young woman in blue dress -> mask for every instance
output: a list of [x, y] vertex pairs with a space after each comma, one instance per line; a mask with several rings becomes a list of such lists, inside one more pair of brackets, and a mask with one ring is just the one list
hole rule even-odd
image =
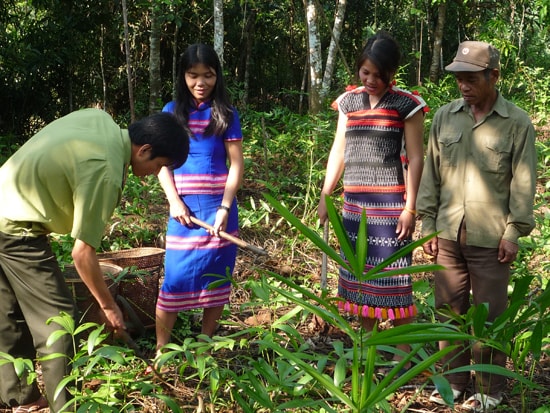
[[[229, 303], [231, 288], [230, 280], [236, 260], [237, 247], [218, 236], [220, 230], [238, 236], [238, 213], [236, 195], [242, 181], [244, 166], [242, 146], [242, 134], [238, 112], [230, 103], [224, 82], [221, 64], [215, 50], [210, 46], [202, 44], [192, 44], [182, 55], [179, 62], [176, 100], [168, 103], [163, 110], [173, 113], [191, 132], [189, 155], [186, 163], [178, 169], [163, 168], [158, 176], [169, 203], [170, 214], [166, 238], [165, 275], [157, 303], [156, 318], [157, 352], [170, 341], [170, 336], [179, 312], [203, 308], [202, 334], [213, 336], [225, 305]], [[211, 225], [213, 229], [207, 230], [191, 223], [191, 215]], [[212, 288], [211, 284], [225, 277], [227, 282]]]

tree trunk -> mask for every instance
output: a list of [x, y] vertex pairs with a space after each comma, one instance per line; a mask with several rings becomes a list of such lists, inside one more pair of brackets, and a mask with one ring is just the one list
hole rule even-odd
[[151, 15], [150, 48], [149, 71], [149, 85], [150, 89], [149, 100], [149, 115], [157, 112], [161, 109], [160, 105], [161, 99], [161, 79], [160, 56], [160, 45], [161, 27], [159, 19], [159, 6], [153, 1], [151, 9]]
[[245, 29], [243, 34], [244, 38], [244, 44], [245, 46], [244, 55], [242, 56], [243, 64], [241, 65], [243, 73], [239, 74], [243, 83], [242, 100], [241, 104], [245, 107], [247, 107], [249, 99], [250, 73], [254, 40], [254, 34], [257, 15], [257, 10], [251, 9], [248, 14], [245, 21]]
[[304, 63], [304, 67], [302, 75], [302, 80], [300, 89], [299, 100], [298, 112], [299, 114], [303, 114], [304, 99], [304, 94], [307, 93], [308, 73], [309, 59], [307, 55]]
[[224, 48], [223, 41], [224, 43], [224, 32], [223, 9], [223, 0], [214, 0], [214, 48], [217, 53], [222, 66], [224, 62], [223, 56]]
[[[422, 60], [423, 56], [422, 52], [423, 48], [423, 28], [424, 18], [419, 18], [419, 13], [413, 13], [413, 20], [412, 25], [414, 28], [414, 34], [411, 39], [412, 55], [414, 57], [414, 61], [416, 69], [416, 75], [415, 77], [416, 85], [422, 85]], [[415, 11], [418, 7], [417, 0], [414, 0], [413, 5]], [[420, 23], [420, 28], [418, 27]]]
[[105, 30], [105, 26], [101, 24], [100, 33], [100, 66], [102, 83], [103, 99], [103, 104], [102, 109], [105, 110], [107, 109], [107, 84], [105, 75], [104, 58], [104, 44]]
[[332, 78], [336, 61], [336, 56], [339, 49], [339, 42], [341, 35], [344, 19], [346, 8], [346, 0], [338, 0], [331, 40], [329, 47], [321, 91], [320, 97], [321, 101], [325, 99], [329, 92]]
[[178, 49], [177, 45], [178, 43], [179, 25], [176, 21], [174, 32], [174, 38], [172, 46], [172, 57], [173, 55], [172, 62], [172, 96], [175, 101], [176, 98], [177, 76], [177, 66], [179, 58], [178, 55]]
[[321, 98], [320, 100], [322, 81], [322, 64], [321, 45], [318, 21], [318, 14], [315, 5], [315, 0], [304, 0], [306, 15], [308, 38], [308, 57], [310, 82], [309, 101], [309, 111], [313, 114], [319, 113], [321, 109]]
[[447, 7], [446, 0], [442, 0], [438, 6], [438, 15], [436, 27], [434, 33], [434, 40], [431, 65], [430, 64], [429, 78], [431, 82], [435, 83], [438, 81], [439, 77], [441, 61], [441, 52], [442, 48], [443, 32], [445, 24], [446, 16], [446, 9]]
[[128, 25], [128, 18], [127, 11], [126, 0], [122, 0], [122, 9], [124, 25], [124, 39], [126, 59], [126, 66], [128, 85], [128, 91], [130, 111], [130, 118], [132, 123], [135, 119], [134, 96], [133, 88], [132, 79], [132, 72], [131, 63], [129, 42]]

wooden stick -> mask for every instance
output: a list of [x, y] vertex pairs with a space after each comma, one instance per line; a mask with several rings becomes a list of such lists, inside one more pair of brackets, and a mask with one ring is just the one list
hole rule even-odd
[[[322, 258], [321, 277], [321, 281], [320, 285], [321, 289], [325, 289], [327, 285], [327, 269], [328, 259], [327, 254], [323, 251]], [[329, 234], [329, 223], [328, 219], [327, 219], [324, 224], [323, 237], [324, 241], [328, 244]]]
[[161, 372], [159, 371], [152, 360], [148, 359], [140, 349], [137, 344], [126, 330], [117, 330], [114, 334], [114, 336], [122, 340], [130, 349], [134, 351], [135, 356], [139, 358], [144, 361], [151, 370], [153, 374], [157, 377], [161, 383], [169, 387], [173, 390], [175, 390], [178, 394], [182, 392], [190, 396], [196, 395], [195, 391], [191, 392], [188, 392], [186, 386], [179, 386], [176, 388], [175, 386], [164, 379]]
[[[242, 248], [247, 249], [259, 255], [267, 256], [269, 254], [265, 250], [259, 247], [250, 244], [241, 239], [231, 235], [224, 231], [219, 231], [219, 237], [229, 241], [237, 245]], [[191, 215], [191, 221], [195, 224], [201, 227], [209, 230], [213, 230], [212, 226], [197, 218]]]

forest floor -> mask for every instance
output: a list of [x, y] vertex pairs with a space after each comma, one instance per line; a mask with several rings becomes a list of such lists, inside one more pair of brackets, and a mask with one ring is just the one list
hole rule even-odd
[[[247, 234], [246, 230], [241, 232], [241, 237], [251, 244], [263, 247], [268, 253], [268, 257], [259, 257], [243, 251], [239, 254], [235, 271], [235, 279], [238, 283], [253, 278], [258, 278], [258, 269], [263, 269], [294, 277], [302, 277], [314, 284], [320, 282], [321, 254], [296, 250], [294, 257], [283, 253], [282, 246], [278, 245], [281, 241], [274, 238], [258, 238], [258, 234]], [[496, 411], [530, 413], [540, 407], [550, 405], [550, 358], [548, 351], [538, 360], [532, 360], [534, 367], [533, 381], [540, 385], [540, 389], [531, 391], [526, 396], [527, 403], [522, 399], [522, 395], [517, 390], [517, 384], [509, 380], [502, 404]], [[393, 394], [391, 402], [395, 412], [434, 412], [438, 413], [465, 412], [460, 406], [461, 402], [456, 404], [454, 409], [446, 406], [440, 406], [429, 401], [429, 397], [433, 387], [427, 375], [416, 378]], [[241, 305], [250, 301], [249, 292], [235, 287], [231, 301], [230, 324], [222, 324], [217, 332], [218, 336], [233, 333], [238, 325], [247, 327], [259, 324], [270, 324], [277, 315], [269, 311], [257, 311], [253, 313], [242, 309]], [[184, 412], [199, 412], [238, 413], [239, 409], [211, 409], [193, 388], [195, 384], [183, 382], [174, 370], [162, 373], [164, 378], [173, 389], [168, 391], [181, 400], [184, 406]], [[333, 351], [332, 341], [339, 340], [345, 343], [348, 338], [341, 332], [314, 318], [310, 318], [298, 327], [304, 339], [320, 353]], [[162, 405], [149, 398], [142, 401], [142, 412], [162, 412]], [[328, 288], [335, 291], [337, 281], [335, 276], [337, 269], [329, 262]], [[428, 259], [419, 248], [413, 255], [415, 263], [427, 263]], [[238, 359], [235, 354], [229, 354], [225, 351], [213, 356], [227, 360]], [[432, 274], [422, 274], [417, 276], [430, 280]], [[471, 386], [464, 395], [464, 400], [472, 394]], [[47, 413], [50, 409], [43, 409], [38, 412]], [[0, 409], [0, 413], [12, 411]], [[154, 332], [150, 336], [154, 341]]]
[[[251, 244], [264, 248], [269, 256], [261, 257], [240, 249], [234, 275], [237, 285], [242, 285], [245, 280], [258, 278], [260, 270], [269, 270], [279, 274], [304, 280], [309, 285], [318, 285], [321, 280], [321, 253], [294, 245], [290, 250], [285, 235], [277, 235], [275, 231], [260, 231], [243, 228], [241, 232], [241, 238]], [[547, 408], [539, 413], [550, 413], [550, 349], [547, 348], [539, 360], [529, 360], [533, 367], [531, 380], [540, 387], [525, 394], [518, 391], [518, 384], [509, 379], [502, 403], [496, 411], [511, 413], [531, 413], [544, 405]], [[463, 397], [454, 407], [440, 406], [429, 401], [430, 394], [433, 389], [428, 376], [422, 375], [413, 380], [394, 394], [391, 400], [395, 412], [437, 413], [466, 412], [460, 406], [461, 402], [472, 394], [472, 385], [467, 389]], [[236, 326], [246, 327], [255, 325], [272, 323], [274, 318], [280, 316], [268, 310], [252, 312], [243, 310], [242, 304], [250, 302], [250, 292], [241, 287], [233, 289], [230, 307], [229, 323], [221, 325], [216, 334], [224, 336], [235, 331]], [[310, 318], [297, 327], [305, 340], [320, 353], [333, 351], [332, 342], [336, 340], [342, 341], [351, 347], [349, 340], [345, 335], [315, 318]], [[239, 413], [239, 409], [212, 410], [194, 390], [194, 384], [182, 381], [175, 371], [163, 373], [166, 381], [170, 383], [175, 397], [179, 397], [186, 406], [183, 411], [198, 413], [204, 412]], [[329, 261], [328, 276], [328, 289], [336, 292], [337, 276], [337, 268]], [[140, 412], [162, 412], [162, 406], [149, 399], [143, 401]], [[413, 264], [427, 264], [430, 260], [419, 247], [413, 254]], [[432, 274], [426, 273], [413, 276], [418, 280], [432, 281]], [[225, 353], [221, 352], [212, 356], [228, 359], [236, 359]], [[154, 344], [154, 332], [149, 332], [152, 342]], [[0, 413], [12, 411], [0, 408]], [[47, 413], [50, 409], [43, 409], [38, 412]], [[546, 256], [539, 259], [547, 260]], [[163, 232], [159, 226], [159, 233]], [[531, 265], [538, 265], [535, 261]]]
[[[518, 392], [518, 386], [514, 381], [508, 380], [502, 403], [497, 412], [531, 413], [541, 406], [548, 406], [544, 413], [550, 413], [550, 351], [548, 347], [540, 360], [530, 360], [534, 365], [534, 372], [531, 380], [541, 386], [538, 390], [534, 390], [523, 396]], [[429, 401], [429, 397], [434, 388], [427, 375], [421, 375], [395, 393], [391, 400], [392, 405], [396, 412], [435, 412], [440, 413], [467, 412], [459, 406], [473, 393], [473, 382], [466, 390], [463, 396], [454, 408], [446, 406], [441, 406]], [[321, 265], [321, 254], [317, 257], [297, 251], [295, 257], [284, 256], [277, 252], [277, 241], [272, 239], [267, 243], [257, 239], [246, 240], [251, 243], [272, 246], [268, 249], [270, 256], [261, 266], [283, 275], [308, 278], [314, 283], [320, 283]], [[302, 327], [300, 331], [305, 340], [314, 345], [317, 352], [328, 351], [333, 349], [330, 343], [334, 340], [346, 340], [342, 333], [329, 326], [319, 322], [317, 318], [310, 318]], [[258, 266], [257, 259], [241, 255], [236, 270], [235, 277], [240, 278], [251, 277], [250, 270]], [[255, 322], [264, 323], [271, 322], [271, 314], [266, 315], [264, 320], [250, 317], [239, 311], [238, 297], [234, 296], [232, 302], [233, 311], [231, 316], [239, 318], [244, 324], [249, 325]], [[337, 288], [337, 269], [329, 264], [328, 288], [335, 292]], [[423, 253], [422, 249], [418, 248], [413, 255], [413, 264], [430, 264], [430, 257]], [[413, 276], [417, 280], [427, 280], [431, 283], [434, 274], [428, 273], [424, 273]], [[247, 239], [245, 231], [243, 238]], [[509, 363], [509, 369], [514, 367]], [[521, 398], [526, 397], [527, 402]]]

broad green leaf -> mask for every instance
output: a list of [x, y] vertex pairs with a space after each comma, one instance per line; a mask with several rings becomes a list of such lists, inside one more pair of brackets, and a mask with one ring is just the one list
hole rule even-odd
[[363, 276], [368, 250], [367, 235], [367, 221], [366, 212], [363, 208], [361, 215], [360, 223], [356, 243], [356, 251], [355, 258], [357, 263], [352, 266], [357, 267], [355, 275], [357, 279], [361, 280]]
[[483, 337], [485, 333], [485, 327], [487, 320], [489, 312], [487, 303], [483, 303], [475, 307], [473, 315], [473, 330], [476, 337]]
[[54, 343], [60, 338], [68, 334], [69, 334], [69, 332], [59, 329], [61, 330], [56, 330], [50, 334], [45, 345], [49, 347], [50, 346]]
[[336, 363], [335, 367], [334, 368], [334, 385], [340, 387], [341, 387], [345, 380], [347, 376], [348, 362], [347, 360], [343, 358], [339, 358]]

